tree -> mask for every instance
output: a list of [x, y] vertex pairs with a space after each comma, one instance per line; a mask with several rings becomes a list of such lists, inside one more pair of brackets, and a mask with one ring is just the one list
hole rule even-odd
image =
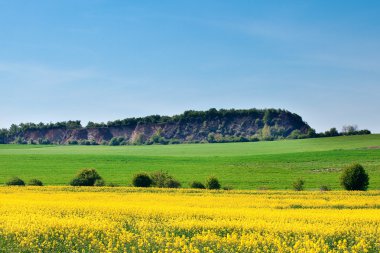
[[157, 172], [152, 173], [150, 177], [152, 180], [152, 185], [156, 187], [163, 188], [178, 188], [182, 185], [170, 175], [166, 172], [161, 171], [157, 171]]
[[263, 120], [266, 125], [272, 125], [272, 121], [278, 114], [277, 110], [273, 109], [266, 109], [264, 113]]
[[297, 180], [293, 182], [293, 189], [296, 191], [302, 191], [304, 188], [305, 181], [302, 179], [301, 178], [297, 179]]
[[356, 125], [345, 125], [344, 127], [343, 125], [342, 132], [345, 135], [351, 135], [358, 131], [358, 126]]
[[115, 137], [114, 137], [109, 141], [109, 145], [112, 146], [116, 146], [120, 145], [120, 141], [119, 138]]
[[132, 185], [136, 187], [150, 187], [152, 183], [152, 179], [150, 178], [148, 174], [144, 173], [140, 173], [135, 175], [134, 176], [132, 180]]
[[301, 131], [297, 129], [296, 129], [294, 130], [293, 130], [289, 136], [286, 138], [293, 139], [300, 139], [303, 135]]
[[7, 142], [8, 130], [6, 129], [0, 129], [0, 144], [6, 144]]
[[362, 165], [358, 164], [352, 164], [352, 165], [345, 168], [342, 173], [340, 180], [341, 185], [347, 190], [359, 190], [363, 191], [367, 190], [369, 183], [369, 177]]
[[207, 189], [220, 189], [221, 187], [221, 186], [218, 179], [215, 177], [209, 177], [206, 182], [206, 185], [205, 185]]
[[317, 133], [316, 133], [315, 129], [311, 128], [309, 128], [306, 135], [307, 136], [310, 138], [314, 138], [317, 137]]
[[272, 130], [270, 126], [269, 125], [265, 125], [263, 129], [262, 130], [262, 140], [271, 140], [273, 139], [272, 134]]
[[196, 189], [205, 189], [205, 188], [204, 184], [198, 181], [194, 181], [190, 183], [190, 187]]
[[29, 186], [43, 186], [43, 184], [41, 180], [35, 179], [31, 179], [28, 183]]
[[97, 179], [94, 184], [94, 186], [102, 187], [105, 186], [106, 182], [102, 179]]
[[335, 127], [332, 128], [328, 131], [325, 132], [325, 136], [328, 137], [340, 136], [339, 135], [339, 133]]
[[75, 186], [94, 186], [94, 185], [96, 181], [102, 179], [95, 169], [82, 169], [70, 183], [70, 185]]
[[214, 143], [215, 141], [215, 134], [213, 133], [209, 133], [207, 139], [209, 143]]
[[8, 186], [25, 186], [25, 182], [21, 179], [17, 177], [14, 177], [10, 179], [6, 182], [7, 187]]

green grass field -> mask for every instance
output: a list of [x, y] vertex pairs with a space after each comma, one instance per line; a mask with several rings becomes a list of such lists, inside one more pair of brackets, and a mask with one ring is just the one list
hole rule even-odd
[[339, 182], [340, 171], [345, 166], [355, 162], [361, 163], [366, 169], [370, 177], [370, 189], [380, 189], [380, 135], [353, 136], [297, 140], [288, 140], [268, 142], [213, 144], [199, 144], [136, 146], [123, 146], [119, 147], [101, 146], [44, 146], [22, 145], [0, 145], [0, 183], [5, 181], [12, 176], [18, 176], [27, 181], [33, 178], [41, 179], [46, 185], [66, 185], [80, 168], [96, 168], [106, 181], [121, 185], [129, 185], [133, 174], [140, 172], [147, 172], [161, 170], [167, 171], [182, 182], [183, 187], [188, 187], [188, 183], [193, 180], [204, 181], [208, 176], [213, 175], [218, 177], [223, 185], [227, 185], [237, 189], [290, 189], [293, 181], [300, 177], [304, 179], [306, 189], [317, 189], [322, 185], [329, 185], [334, 189], [340, 189]]

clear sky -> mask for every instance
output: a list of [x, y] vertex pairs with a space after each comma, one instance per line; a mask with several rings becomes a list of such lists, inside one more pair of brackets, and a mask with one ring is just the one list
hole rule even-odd
[[324, 131], [332, 127], [340, 128], [346, 124], [354, 124], [380, 134], [380, 1], [317, 0], [239, 1], [207, 0], [161, 1], [74, 0], [56, 1], [0, 0], [0, 127], [9, 127], [11, 123], [80, 120], [85, 124], [90, 120], [97, 122], [154, 114], [169, 115], [177, 114], [189, 109], [204, 110], [211, 108], [283, 108], [299, 114], [317, 131]]

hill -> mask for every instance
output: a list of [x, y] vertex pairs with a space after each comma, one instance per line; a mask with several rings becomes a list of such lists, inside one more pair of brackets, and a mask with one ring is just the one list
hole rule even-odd
[[130, 184], [132, 176], [136, 173], [143, 171], [147, 172], [161, 170], [167, 171], [180, 180], [183, 186], [187, 187], [189, 182], [195, 180], [204, 181], [209, 175], [216, 175], [224, 185], [229, 185], [236, 189], [290, 189], [293, 180], [301, 176], [306, 182], [306, 189], [317, 189], [322, 185], [329, 185], [334, 189], [342, 189], [339, 185], [339, 176], [343, 167], [349, 164], [356, 162], [363, 164], [370, 176], [370, 189], [380, 189], [380, 135], [373, 134], [361, 136], [342, 136], [338, 137], [295, 140], [287, 140], [240, 143], [168, 145], [117, 146], [77, 146], [11, 145], [0, 145], [0, 184], [12, 176], [18, 176], [26, 180], [37, 178], [49, 185], [66, 185], [80, 168], [96, 168], [106, 181], [122, 185]]
[[170, 117], [156, 115], [140, 118], [131, 118], [103, 123], [97, 123], [89, 122], [86, 127], [82, 127], [80, 121], [73, 121], [45, 124], [41, 123], [37, 124], [31, 123], [13, 125], [8, 129], [0, 130], [0, 143], [37, 144], [73, 144], [96, 145], [101, 144], [108, 145], [151, 144], [157, 143], [164, 144], [194, 143], [205, 142], [237, 142], [281, 139], [290, 137], [295, 138], [306, 137], [315, 132], [304, 122], [300, 116], [285, 110], [273, 109], [223, 110], [211, 109], [207, 111], [187, 111], [182, 114]]

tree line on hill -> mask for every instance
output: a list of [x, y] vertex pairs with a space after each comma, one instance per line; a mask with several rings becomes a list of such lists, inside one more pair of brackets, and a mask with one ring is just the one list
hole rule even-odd
[[[117, 146], [115, 145], [144, 144], [169, 144], [190, 143], [207, 142], [211, 143], [232, 142], [242, 142], [268, 140], [313, 138], [338, 136], [345, 135], [356, 135], [371, 134], [370, 130], [360, 130], [354, 125], [344, 126], [341, 132], [334, 128], [322, 133], [318, 133], [313, 129], [298, 115], [285, 110], [277, 109], [249, 109], [245, 110], [229, 109], [230, 110], [223, 109], [217, 110], [213, 108], [206, 111], [197, 111], [189, 110], [180, 115], [168, 116], [153, 115], [145, 117], [133, 118], [129, 118], [122, 120], [109, 121], [106, 123], [99, 123], [89, 122], [84, 128], [79, 120], [44, 124], [45, 123], [22, 123], [18, 125], [14, 124], [8, 129], [0, 129], [0, 144], [12, 143], [21, 144], [62, 144], [62, 141], [57, 141], [43, 135], [49, 130], [81, 130], [123, 128], [136, 129], [140, 126], [156, 125], [158, 128], [162, 126], [174, 125], [177, 127], [167, 131], [171, 133], [163, 132], [161, 128], [149, 136], [143, 136], [143, 133], [136, 134], [136, 138], [132, 140], [124, 135], [118, 136], [112, 136], [108, 139], [103, 139], [99, 140], [83, 138], [70, 138], [64, 143], [74, 145], [100, 145], [98, 144]], [[33, 138], [26, 135], [31, 132], [39, 132], [39, 138]], [[188, 138], [190, 135], [194, 139]]]

